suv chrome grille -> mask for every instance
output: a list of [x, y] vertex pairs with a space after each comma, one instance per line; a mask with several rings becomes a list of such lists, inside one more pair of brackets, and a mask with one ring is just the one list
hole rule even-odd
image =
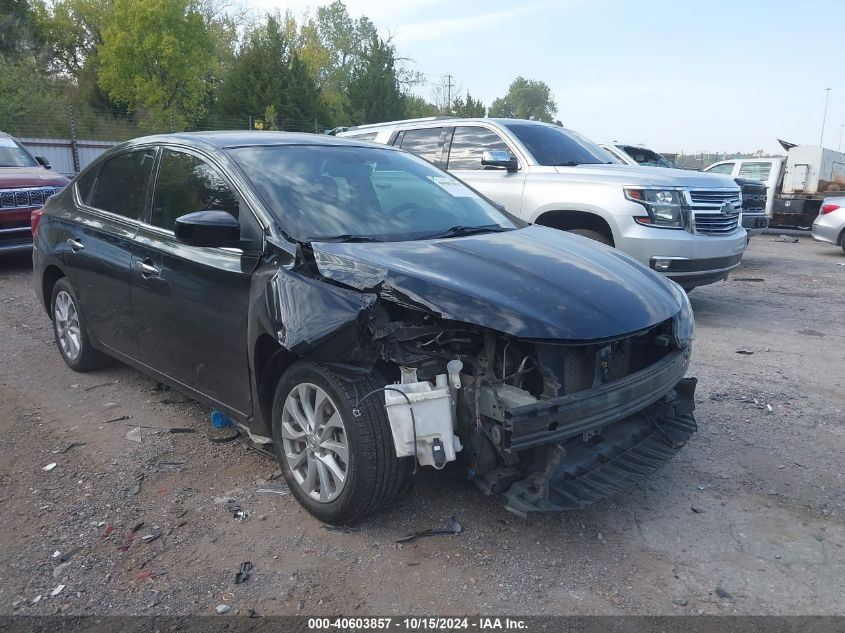
[[704, 234], [721, 234], [733, 232], [738, 226], [742, 202], [740, 191], [710, 190], [690, 190], [689, 193], [695, 218], [697, 232]]
[[5, 189], [0, 190], [0, 209], [25, 208], [41, 207], [47, 200], [51, 196], [59, 191], [62, 187], [35, 187], [33, 188], [27, 188]]

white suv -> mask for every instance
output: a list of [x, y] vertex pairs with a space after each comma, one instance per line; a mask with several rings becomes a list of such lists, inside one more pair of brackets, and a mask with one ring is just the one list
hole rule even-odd
[[739, 265], [748, 238], [741, 224], [741, 189], [729, 177], [682, 170], [619, 165], [600, 147], [574, 132], [555, 125], [518, 119], [485, 119], [429, 118], [354, 127], [338, 135], [392, 145], [408, 150], [453, 173], [512, 214], [530, 222], [576, 233], [619, 248], [654, 270], [663, 273], [687, 289], [725, 279], [730, 271]]

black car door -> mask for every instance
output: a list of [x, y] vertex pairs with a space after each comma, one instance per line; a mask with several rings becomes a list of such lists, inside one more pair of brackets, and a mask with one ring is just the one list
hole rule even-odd
[[64, 256], [69, 279], [75, 290], [88, 322], [91, 335], [101, 344], [112, 350], [133, 358], [137, 356], [138, 344], [130, 297], [130, 268], [135, 246], [133, 240], [147, 202], [147, 193], [156, 151], [153, 146], [119, 153], [107, 159], [81, 178], [77, 186], [77, 202], [63, 219], [67, 222]]
[[203, 394], [226, 408], [247, 415], [251, 412], [247, 341], [248, 300], [250, 277], [255, 260], [234, 249], [196, 247], [183, 244], [174, 237], [174, 222], [177, 217], [200, 210], [222, 210], [240, 218], [241, 224], [255, 222], [248, 209], [243, 205], [231, 184], [207, 158], [187, 149], [162, 147], [153, 187], [150, 215], [137, 231], [136, 242], [141, 251], [132, 258], [132, 304], [137, 325], [141, 361], [166, 376]]

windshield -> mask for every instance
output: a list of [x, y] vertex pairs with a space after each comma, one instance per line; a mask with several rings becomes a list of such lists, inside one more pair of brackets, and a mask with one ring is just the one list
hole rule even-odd
[[586, 139], [557, 126], [515, 121], [504, 123], [507, 128], [517, 137], [532, 155], [538, 164], [549, 166], [573, 166], [587, 164], [610, 164], [614, 162], [613, 158], [597, 145]]
[[31, 156], [10, 137], [0, 137], [0, 167], [28, 167], [37, 166], [38, 164]]
[[677, 168], [677, 165], [660, 154], [649, 149], [635, 146], [619, 145], [616, 146], [626, 153], [640, 165], [645, 166], [673, 168]]
[[229, 151], [246, 173], [285, 231], [299, 241], [344, 241], [363, 240], [398, 241], [439, 236], [457, 236], [465, 233], [514, 229], [518, 227], [509, 218], [461, 182], [423, 160], [408, 154], [388, 149], [335, 146], [243, 146]]

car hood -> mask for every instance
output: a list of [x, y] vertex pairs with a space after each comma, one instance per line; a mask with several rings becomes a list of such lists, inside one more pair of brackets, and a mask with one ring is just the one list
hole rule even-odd
[[0, 167], [0, 189], [5, 188], [37, 187], [48, 186], [62, 187], [68, 184], [69, 180], [62, 175], [42, 167]]
[[441, 318], [479, 325], [521, 338], [583, 341], [615, 338], [654, 326], [676, 314], [681, 309], [670, 282], [621, 252], [588, 239], [543, 227], [531, 226], [518, 230], [459, 238], [379, 243], [312, 243], [319, 274], [344, 286], [377, 293], [383, 299], [438, 314]]
[[730, 177], [719, 174], [706, 173], [690, 170], [656, 167], [637, 166], [618, 164], [600, 164], [596, 165], [581, 165], [573, 167], [554, 167], [558, 173], [589, 175], [601, 178], [605, 180], [612, 179], [622, 184], [636, 185], [641, 183], [649, 186], [660, 187], [730, 188], [736, 188], [736, 184]]

